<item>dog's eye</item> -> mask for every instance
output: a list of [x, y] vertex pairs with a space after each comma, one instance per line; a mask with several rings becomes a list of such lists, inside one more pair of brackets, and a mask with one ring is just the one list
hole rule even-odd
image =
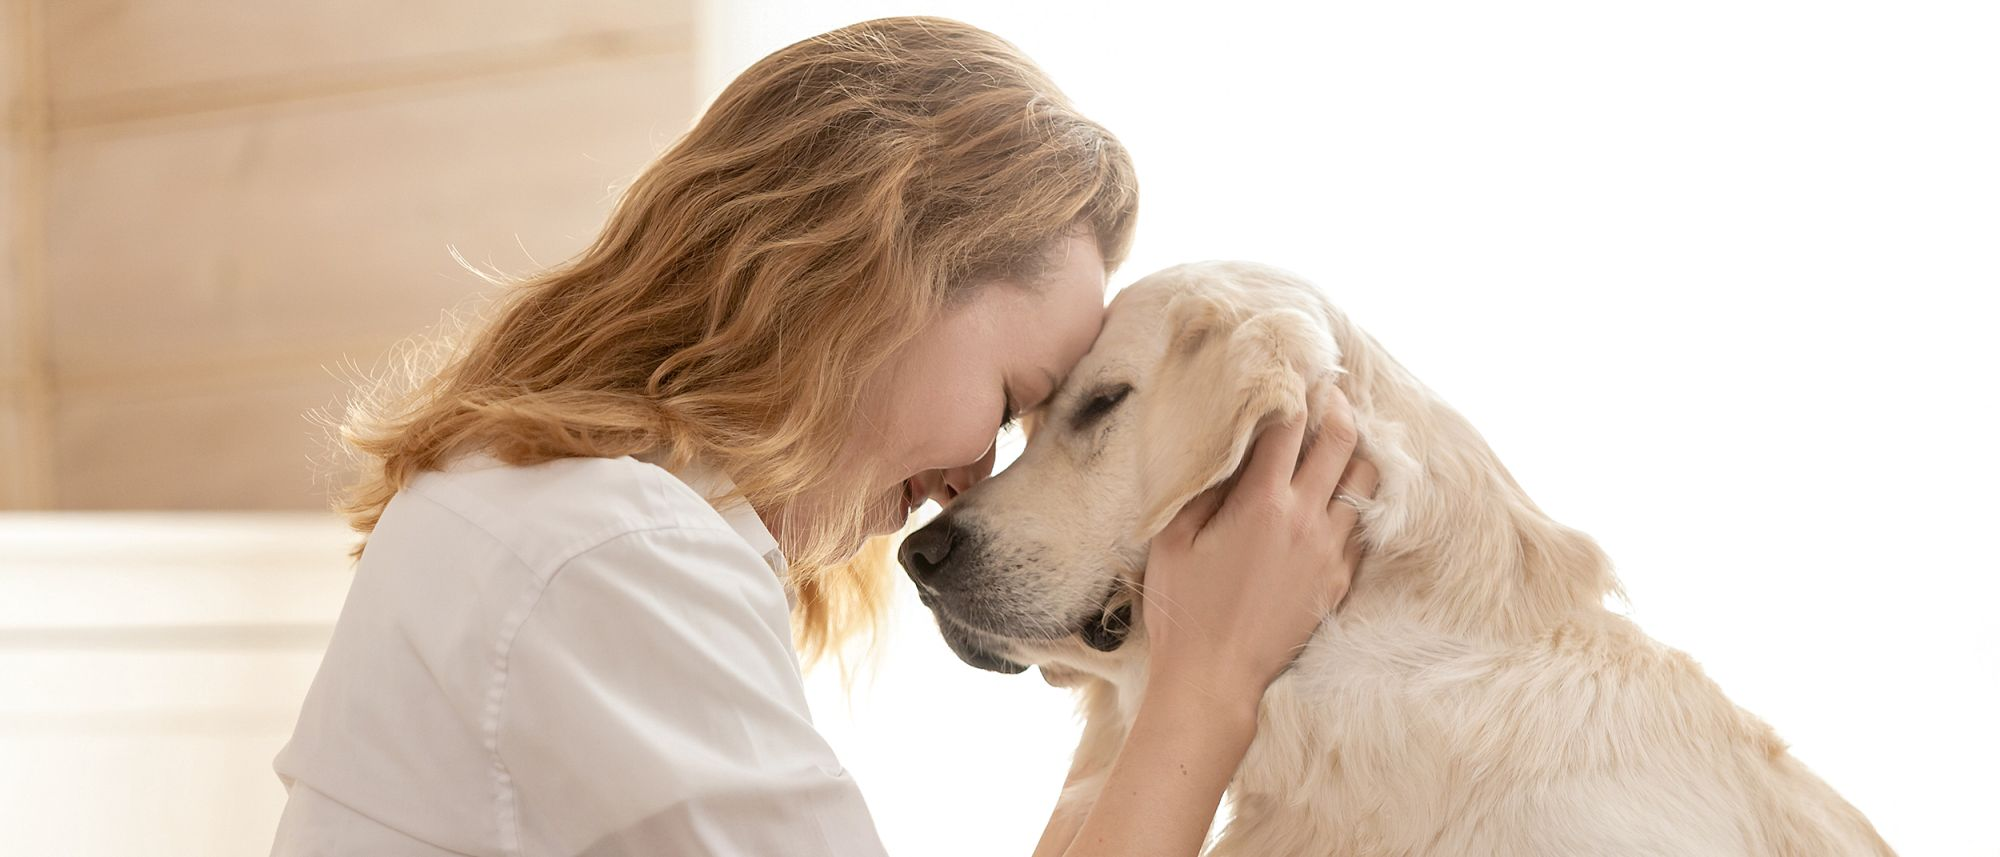
[[1128, 395], [1132, 390], [1131, 385], [1120, 384], [1102, 390], [1088, 400], [1073, 416], [1072, 427], [1077, 430], [1084, 430], [1099, 421], [1117, 407]]

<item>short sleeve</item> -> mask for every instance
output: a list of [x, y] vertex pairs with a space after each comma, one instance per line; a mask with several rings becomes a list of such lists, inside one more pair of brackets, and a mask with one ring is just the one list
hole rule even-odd
[[576, 556], [555, 572], [502, 653], [504, 682], [497, 690], [496, 780], [503, 793], [503, 830], [512, 824], [521, 854], [620, 857], [628, 855], [859, 855], [870, 857], [884, 853], [860, 793], [810, 720], [789, 633], [784, 591], [771, 570], [743, 541], [727, 531], [675, 527], [626, 534]]

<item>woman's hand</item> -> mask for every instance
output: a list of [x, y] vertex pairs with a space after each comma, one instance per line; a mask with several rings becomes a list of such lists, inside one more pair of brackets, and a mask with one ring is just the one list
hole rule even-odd
[[1153, 542], [1146, 578], [1143, 613], [1150, 645], [1150, 678], [1130, 730], [1095, 801], [1079, 822], [1072, 806], [1059, 807], [1035, 854], [1070, 857], [1198, 854], [1222, 794], [1253, 739], [1256, 706], [1266, 688], [1344, 596], [1360, 555], [1350, 538], [1359, 510], [1335, 495], [1372, 496], [1378, 474], [1369, 463], [1352, 459], [1357, 440], [1351, 406], [1335, 389], [1313, 445], [1301, 462], [1303, 422], [1271, 427], [1257, 441], [1241, 478], [1225, 499], [1215, 491], [1195, 498]]
[[1261, 695], [1345, 595], [1359, 557], [1359, 543], [1352, 539], [1359, 510], [1347, 498], [1372, 497], [1378, 474], [1370, 463], [1352, 458], [1358, 438], [1351, 404], [1334, 388], [1312, 445], [1300, 459], [1305, 430], [1303, 420], [1269, 427], [1257, 440], [1242, 475], [1225, 500], [1217, 488], [1193, 499], [1153, 541], [1145, 579], [1143, 617], [1150, 644], [1150, 688], [1178, 697], [1188, 694], [1238, 711], [1253, 710]]

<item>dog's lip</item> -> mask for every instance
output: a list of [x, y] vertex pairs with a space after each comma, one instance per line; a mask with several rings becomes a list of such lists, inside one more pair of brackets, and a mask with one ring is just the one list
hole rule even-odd
[[1074, 637], [1093, 650], [1109, 653], [1120, 649], [1131, 631], [1136, 601], [1128, 598], [1119, 604], [1119, 596], [1125, 589], [1115, 583], [1098, 602], [1099, 606], [1068, 629], [1049, 635], [1024, 636], [1000, 632], [973, 624], [946, 611], [939, 611], [928, 593], [919, 590], [919, 600], [945, 623], [963, 633], [999, 641], [1032, 645], [1056, 643]]
[[1036, 645], [1057, 643], [1073, 637], [1095, 633], [1107, 640], [1114, 636], [1118, 639], [1099, 651], [1114, 651], [1129, 629], [1132, 615], [1130, 602], [1115, 608], [1111, 606], [1121, 590], [1115, 585], [1097, 602], [1098, 606], [1085, 616], [1074, 620], [1067, 626], [1050, 626], [1037, 633], [1013, 633], [988, 627], [939, 606], [937, 593], [920, 583], [917, 587], [918, 599], [940, 622], [980, 638], [1009, 643]]
[[941, 634], [949, 647], [963, 662], [978, 668], [1005, 674], [1017, 674], [1025, 671], [1028, 666], [997, 654], [974, 641], [974, 636], [981, 633], [933, 610], [938, 619]]
[[919, 602], [933, 614], [941, 625], [946, 624], [983, 639], [989, 639], [1002, 642], [1043, 643], [1061, 639], [1074, 631], [1066, 629], [1049, 628], [1043, 634], [1028, 634], [1010, 633], [1006, 630], [986, 626], [975, 617], [964, 616], [951, 607], [957, 598], [953, 595], [942, 594], [939, 589], [926, 582], [918, 581], [916, 587]]

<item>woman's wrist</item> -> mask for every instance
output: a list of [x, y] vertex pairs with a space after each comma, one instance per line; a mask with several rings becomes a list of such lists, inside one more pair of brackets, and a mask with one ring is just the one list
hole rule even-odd
[[1142, 696], [1137, 715], [1088, 814], [1074, 834], [1059, 828], [1062, 818], [1052, 819], [1050, 832], [1045, 835], [1037, 854], [1061, 853], [1070, 857], [1127, 857], [1198, 853], [1223, 793], [1235, 773], [1256, 731], [1256, 697], [1245, 694], [1218, 694], [1213, 689], [1156, 675]]
[[1208, 651], [1197, 657], [1160, 656], [1158, 651], [1150, 660], [1143, 700], [1156, 697], [1167, 707], [1248, 722], [1253, 727], [1256, 712], [1272, 677], [1265, 676], [1255, 667], [1245, 663], [1245, 658], [1232, 658], [1224, 651]]
[[1171, 724], [1176, 731], [1204, 741], [1215, 741], [1226, 746], [1246, 747], [1256, 731], [1258, 706], [1261, 699], [1261, 689], [1196, 682], [1172, 672], [1157, 672], [1149, 678], [1135, 720], [1159, 719]]

